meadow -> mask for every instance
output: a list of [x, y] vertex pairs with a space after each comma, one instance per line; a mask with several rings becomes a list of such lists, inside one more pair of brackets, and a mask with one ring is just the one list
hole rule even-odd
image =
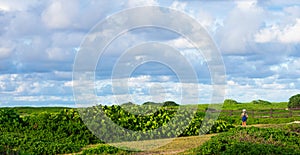
[[[219, 112], [209, 108], [208, 104], [198, 104], [196, 111], [192, 116], [188, 111], [178, 112], [178, 105], [166, 104], [148, 104], [141, 106], [135, 105], [115, 106], [105, 106], [99, 105], [94, 107], [78, 109], [74, 108], [56, 107], [28, 107], [0, 108], [0, 154], [66, 154], [70, 153], [79, 154], [143, 154], [142, 150], [124, 147], [123, 149], [117, 148], [106, 144], [94, 135], [89, 129], [95, 129], [92, 131], [101, 131], [97, 135], [105, 139], [106, 138], [114, 139], [114, 143], [121, 143], [125, 141], [130, 142], [129, 146], [133, 143], [144, 141], [146, 143], [158, 139], [158, 143], [173, 137], [179, 137], [167, 145], [149, 152], [149, 154], [157, 153], [208, 154], [243, 154], [247, 150], [252, 154], [260, 154], [254, 149], [266, 151], [262, 154], [299, 154], [300, 138], [299, 134], [300, 128], [300, 124], [288, 124], [288, 123], [300, 120], [300, 115], [299, 110], [295, 110], [287, 109], [288, 102], [262, 104], [252, 103], [224, 103], [219, 118], [215, 122], [211, 121], [203, 121], [207, 111]], [[125, 131], [116, 131], [109, 126], [106, 126], [108, 120], [96, 116], [101, 112], [116, 124], [131, 131], [141, 131], [145, 132], [155, 130], [156, 133], [146, 135], [140, 134], [133, 135]], [[242, 109], [246, 109], [249, 113], [249, 118], [247, 122], [249, 128], [241, 128], [240, 114]], [[172, 121], [177, 122], [182, 122], [183, 129], [180, 130]], [[168, 123], [171, 128], [158, 129]], [[192, 121], [186, 123], [188, 117]], [[93, 120], [89, 122], [83, 122], [83, 120]], [[107, 136], [104, 131], [111, 132]], [[207, 136], [199, 136], [199, 134], [207, 134]], [[127, 139], [121, 139], [122, 136], [127, 137]], [[187, 111], [190, 105], [186, 105]], [[162, 150], [169, 150], [167, 153]], [[115, 138], [111, 137], [113, 134]]]

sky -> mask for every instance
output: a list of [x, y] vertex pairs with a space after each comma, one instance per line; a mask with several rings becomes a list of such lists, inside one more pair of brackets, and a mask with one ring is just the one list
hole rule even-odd
[[[76, 97], [74, 97], [73, 69], [78, 54], [85, 39], [89, 39], [91, 31], [100, 23], [125, 10], [143, 6], [159, 6], [173, 9], [191, 17], [199, 23], [210, 36], [222, 57], [226, 75], [225, 82], [226, 86], [224, 97], [234, 99], [240, 102], [248, 102], [259, 99], [275, 102], [287, 101], [293, 95], [300, 93], [300, 1], [296, 0], [201, 0], [197, 1], [173, 0], [79, 0], [30, 0], [26, 1], [16, 0], [0, 0], [0, 107], [13, 106], [76, 106]], [[127, 102], [141, 103], [149, 101], [160, 102], [174, 100], [180, 104], [182, 97], [189, 99], [194, 103], [195, 96], [199, 97], [198, 103], [211, 103], [213, 89], [212, 74], [206, 57], [200, 52], [185, 38], [179, 34], [165, 29], [150, 27], [145, 27], [125, 32], [110, 43], [102, 54], [95, 69], [94, 85], [96, 98], [102, 104], [119, 104]], [[149, 58], [160, 58], [161, 61], [147, 62], [136, 66], [129, 73], [124, 67], [134, 60], [143, 60]], [[196, 81], [183, 82], [178, 75], [193, 76], [182, 71], [193, 70], [197, 77]], [[148, 16], [147, 12], [140, 11], [135, 17], [134, 22], [141, 21]], [[114, 67], [118, 65], [122, 73], [127, 73], [128, 77], [118, 76], [112, 77], [114, 73]], [[104, 27], [102, 33], [109, 33]], [[190, 23], [183, 23], [179, 26], [185, 26]], [[179, 61], [183, 57], [186, 62]], [[162, 20], [161, 22], [169, 22], [169, 20]], [[155, 44], [162, 48], [155, 48]], [[181, 66], [184, 62], [187, 66]], [[170, 62], [173, 66], [166, 63]]]

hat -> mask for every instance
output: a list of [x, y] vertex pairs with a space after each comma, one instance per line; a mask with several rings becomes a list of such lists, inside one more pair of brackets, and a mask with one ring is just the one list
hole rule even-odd
[[246, 109], [241, 110], [244, 112], [246, 112]]

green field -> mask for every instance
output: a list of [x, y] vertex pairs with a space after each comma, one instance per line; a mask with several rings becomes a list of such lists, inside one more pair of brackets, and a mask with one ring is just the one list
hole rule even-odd
[[11, 109], [15, 109], [20, 115], [30, 115], [34, 114], [36, 115], [43, 112], [55, 113], [59, 113], [62, 109], [70, 109], [72, 108], [64, 107], [15, 107]]
[[[268, 148], [270, 154], [284, 153], [288, 151], [292, 154], [298, 154], [294, 151], [299, 151], [299, 134], [300, 128], [299, 124], [286, 124], [295, 121], [300, 121], [300, 117], [299, 110], [295, 111], [287, 110], [287, 102], [280, 103], [260, 104], [247, 103], [235, 104], [224, 104], [218, 120], [213, 124], [213, 121], [203, 122], [206, 111], [214, 111], [209, 115], [219, 114], [207, 104], [198, 105], [197, 113], [191, 116], [188, 110], [194, 106], [185, 105], [180, 113], [177, 106], [147, 105], [140, 106], [132, 105], [126, 107], [118, 106], [99, 106], [81, 109], [60, 107], [28, 107], [0, 108], [0, 154], [67, 154], [71, 153], [82, 154], [154, 154], [158, 153], [165, 154], [196, 154], [201, 152], [204, 154], [219, 154], [223, 152], [231, 154], [241, 153], [240, 151], [263, 147]], [[106, 125], [108, 120], [98, 117], [101, 112], [116, 124], [132, 131], [142, 131], [144, 132], [154, 130], [155, 132], [147, 136], [139, 135], [132, 135], [125, 131], [119, 132]], [[116, 146], [121, 146], [121, 149], [105, 144], [92, 133], [83, 122], [81, 118], [93, 118], [91, 122], [86, 122], [90, 128], [99, 131], [98, 135], [102, 137], [119, 139], [112, 144]], [[240, 116], [242, 109], [247, 109], [249, 116], [247, 124], [251, 126], [258, 126], [253, 128], [245, 129], [239, 127], [241, 123]], [[179, 130], [175, 123], [173, 126], [171, 121], [178, 122], [186, 128]], [[263, 139], [259, 139], [259, 136], [250, 133], [255, 131], [267, 136]], [[169, 123], [169, 128], [161, 130], [155, 130]], [[236, 142], [246, 135], [247, 138], [241, 143]], [[157, 148], [155, 145], [164, 143], [168, 144]], [[120, 139], [119, 135], [126, 136], [127, 139]], [[191, 118], [193, 121], [186, 123], [187, 118]], [[200, 133], [209, 133], [205, 136], [199, 136]], [[278, 152], [278, 148], [286, 151], [284, 152]], [[180, 138], [172, 139], [168, 139], [175, 136]], [[279, 138], [286, 134], [287, 138]], [[212, 148], [215, 144], [219, 148]], [[238, 148], [242, 148], [235, 152], [233, 151]], [[258, 153], [253, 150], [252, 154]], [[151, 151], [147, 149], [154, 147]], [[214, 150], [218, 152], [210, 152]], [[165, 143], [168, 141], [172, 143]]]

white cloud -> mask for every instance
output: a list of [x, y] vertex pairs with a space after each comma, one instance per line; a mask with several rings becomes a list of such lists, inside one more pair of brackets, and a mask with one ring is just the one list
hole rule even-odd
[[[92, 26], [112, 14], [128, 8], [151, 5], [159, 5], [183, 11], [195, 18], [214, 36], [223, 54], [230, 55], [241, 54], [242, 59], [233, 59], [228, 66], [228, 96], [239, 101], [247, 101], [260, 98], [275, 101], [286, 101], [289, 96], [299, 92], [300, 79], [299, 56], [298, 52], [300, 28], [300, 16], [299, 1], [295, 0], [288, 1], [274, 0], [261, 2], [253, 0], [224, 2], [205, 2], [141, 0], [115, 1], [104, 0], [98, 1], [94, 0], [90, 1], [45, 1], [33, 0], [29, 1], [9, 0], [0, 0], [0, 73], [0, 103], [15, 103], [20, 105], [26, 102], [49, 102], [53, 101], [55, 106], [59, 102], [72, 102], [72, 93], [71, 68], [75, 52], [84, 36]], [[106, 80], [96, 83], [97, 89], [101, 89], [103, 96], [97, 96], [105, 103], [114, 103], [114, 96], [119, 96], [123, 102], [130, 100], [140, 103], [150, 100], [175, 100], [179, 103], [181, 86], [171, 76], [163, 74], [163, 76], [153, 76], [145, 75], [124, 80], [120, 79], [114, 85], [121, 90], [119, 94], [111, 95], [109, 91], [112, 81]], [[182, 55], [195, 66], [205, 66], [201, 53], [195, 51], [192, 45], [183, 38], [175, 38], [164, 34], [150, 35], [143, 33], [128, 33], [121, 39], [113, 44], [110, 48], [104, 63], [108, 62], [126, 48], [135, 46], [148, 40], [155, 41], [166, 41], [167, 45], [180, 49]], [[200, 103], [208, 103], [211, 96], [211, 84], [199, 84], [200, 98]], [[190, 83], [184, 83], [183, 87], [188, 89], [186, 96], [191, 98], [191, 103], [195, 96], [197, 84]], [[177, 57], [169, 53], [157, 52], [153, 57], [160, 56], [167, 57], [162, 61], [169, 61], [175, 64], [179, 62]], [[149, 58], [142, 56], [152, 51], [143, 49], [143, 52], [134, 53], [138, 62], [149, 59]], [[146, 12], [139, 12], [131, 22], [144, 23]], [[152, 16], [150, 20], [160, 20], [159, 22], [166, 25], [177, 23], [177, 21], [166, 23], [165, 19]], [[123, 83], [127, 83], [132, 93], [132, 98], [124, 93], [127, 89]], [[103, 36], [114, 34], [114, 29], [109, 32], [102, 32]], [[179, 73], [183, 73], [185, 67], [178, 67]], [[253, 75], [267, 78], [253, 79]], [[183, 31], [190, 31], [190, 27], [185, 26]], [[268, 75], [262, 75], [265, 70]], [[126, 63], [133, 62], [125, 59]], [[288, 53], [294, 57], [288, 57]]]
[[38, 4], [38, 0], [23, 1], [15, 0], [1, 0], [0, 3], [0, 10], [9, 12], [10, 11], [25, 11], [29, 9], [31, 7], [37, 4]]
[[283, 35], [279, 36], [279, 40], [284, 43], [300, 43], [300, 35], [297, 34], [300, 34], [300, 18], [299, 18], [297, 19], [295, 24], [291, 26], [287, 26], [282, 32], [282, 34]]
[[67, 61], [73, 58], [73, 56], [72, 51], [63, 51], [67, 49], [57, 48], [59, 47], [53, 47], [55, 48], [50, 48], [46, 50], [47, 55], [50, 60], [57, 61]]
[[[111, 82], [110, 80], [96, 80], [96, 89], [98, 101], [105, 104], [114, 104], [118, 103], [120, 104], [128, 102], [132, 102], [140, 104], [149, 101], [157, 102], [161, 102], [170, 100], [175, 101], [178, 103], [185, 101], [185, 104], [200, 103], [209, 103], [211, 98], [212, 89], [211, 85], [207, 84], [187, 83], [182, 83], [170, 81], [168, 77], [162, 76], [158, 77], [158, 79], [167, 80], [158, 82], [151, 81], [157, 77], [151, 76], [138, 76], [138, 77], [126, 79], [115, 79]], [[111, 91], [114, 89], [116, 91]]]
[[278, 36], [280, 32], [278, 27], [277, 25], [273, 25], [269, 28], [263, 29], [258, 32], [260, 33], [255, 34], [255, 41], [260, 43], [264, 43], [269, 42], [276, 39]]
[[12, 48], [0, 47], [0, 59], [3, 59], [8, 57], [9, 55], [10, 57], [10, 53], [11, 54], [13, 49]]
[[72, 81], [68, 81], [63, 84], [65, 87], [73, 87], [73, 82]]
[[300, 90], [294, 87], [291, 87], [294, 83], [281, 82], [276, 76], [271, 76], [273, 77], [269, 77], [261, 79], [256, 78], [252, 79], [248, 79], [242, 78], [239, 79], [235, 78], [228, 81], [227, 93], [226, 98], [231, 98], [236, 100], [240, 102], [251, 102], [249, 101], [260, 99], [272, 101], [288, 101], [288, 98], [293, 95], [299, 93]]
[[249, 0], [245, 1], [236, 1], [237, 7], [238, 8], [242, 10], [246, 10], [251, 9], [256, 7], [257, 1], [258, 0]]
[[58, 28], [58, 29], [71, 27], [75, 19], [79, 17], [78, 11], [79, 9], [79, 5], [77, 0], [75, 1], [65, 0], [67, 1], [54, 0], [46, 9], [43, 13], [42, 16], [43, 22], [50, 28], [54, 28], [54, 29]]
[[217, 22], [216, 21], [211, 14], [201, 9], [200, 8], [197, 18], [201, 25], [208, 30], [213, 31], [215, 31]]
[[195, 46], [191, 44], [188, 40], [182, 37], [178, 38], [175, 39], [171, 40], [170, 40], [166, 42], [167, 44], [174, 48], [183, 49], [191, 48], [195, 48]]
[[285, 12], [294, 17], [300, 17], [300, 6], [293, 5], [295, 6], [289, 6], [285, 8], [284, 9]]
[[295, 24], [291, 25], [291, 24], [284, 26], [286, 27], [281, 28], [277, 25], [274, 25], [270, 27], [262, 29], [256, 34], [255, 35], [255, 41], [261, 43], [272, 42], [291, 43], [300, 43], [300, 35], [297, 34], [300, 34], [300, 18], [297, 18]]
[[223, 26], [219, 28], [217, 33], [216, 36], [218, 41], [219, 39], [221, 51], [225, 52], [226, 53], [244, 53], [248, 52], [247, 50], [247, 46], [250, 41], [253, 40], [253, 34], [257, 32], [264, 20], [265, 14], [264, 10], [260, 7], [257, 5], [256, 1], [237, 1], [236, 8], [233, 9], [228, 15], [225, 19], [223, 23]]
[[145, 6], [158, 5], [158, 4], [157, 0], [127, 0], [125, 4], [125, 7], [130, 7], [128, 8], [136, 7]]
[[186, 2], [180, 2], [175, 0], [171, 5], [170, 8], [175, 9], [181, 11], [185, 11], [187, 4]]

